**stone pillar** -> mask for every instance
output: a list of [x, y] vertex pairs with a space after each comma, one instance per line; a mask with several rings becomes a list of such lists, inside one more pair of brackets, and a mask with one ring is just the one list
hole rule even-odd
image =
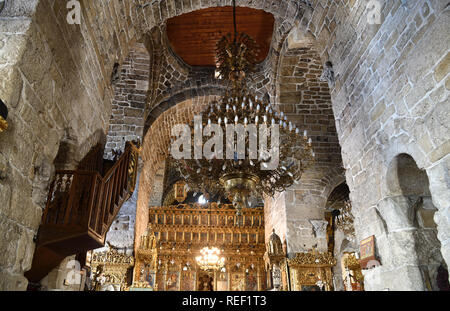
[[136, 219], [136, 213], [140, 174], [138, 171], [135, 190], [131, 197], [123, 204], [111, 226], [106, 236], [105, 247], [94, 250], [94, 252], [101, 252], [109, 250], [108, 245], [109, 244], [130, 256], [133, 251], [135, 240], [134, 242], [135, 236], [134, 231]]
[[313, 227], [313, 232], [317, 242], [317, 249], [321, 252], [326, 252], [328, 248], [327, 241], [326, 230], [328, 223], [326, 220], [310, 220], [311, 223]]
[[436, 165], [431, 168], [427, 169], [427, 172], [430, 184], [430, 190], [433, 200], [433, 204], [438, 210], [434, 216], [434, 220], [437, 225], [438, 234], [437, 235], [441, 245], [441, 253], [448, 267], [450, 267], [450, 180], [450, 155], [448, 155]]
[[326, 238], [326, 222], [324, 219], [323, 208], [325, 205], [326, 199], [301, 190], [286, 190], [286, 231], [287, 251], [289, 256], [297, 252], [303, 252], [311, 250], [316, 245], [319, 251], [327, 251]]
[[419, 259], [417, 255], [415, 236], [417, 229], [412, 226], [411, 217], [407, 214], [410, 206], [408, 200], [402, 196], [388, 197], [379, 202], [377, 208], [371, 208], [365, 214], [363, 219], [360, 223], [364, 224], [364, 228], [358, 227], [358, 241], [373, 234], [375, 235], [376, 253], [382, 265], [368, 270], [363, 270], [365, 290], [370, 291], [390, 290], [399, 291], [421, 291], [425, 290], [424, 283], [419, 265]]
[[113, 159], [113, 151], [123, 151], [125, 147], [125, 142], [135, 140], [142, 142], [143, 136], [145, 106], [147, 101], [147, 96], [149, 85], [150, 59], [147, 50], [141, 45], [137, 45], [130, 53], [129, 57], [123, 62], [118, 80], [114, 85], [114, 99], [112, 103], [112, 111], [105, 149], [104, 156], [108, 159]]

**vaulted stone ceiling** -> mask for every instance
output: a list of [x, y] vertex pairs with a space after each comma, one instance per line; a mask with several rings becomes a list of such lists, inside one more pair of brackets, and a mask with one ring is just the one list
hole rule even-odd
[[[200, 10], [185, 14], [172, 18], [167, 21], [167, 34], [171, 45], [174, 51], [188, 64], [192, 66], [215, 66], [215, 51], [217, 43], [221, 37], [234, 32], [233, 27], [233, 8], [229, 6], [225, 7], [219, 7]], [[237, 31], [240, 33], [244, 32], [249, 35], [258, 43], [260, 50], [257, 61], [258, 63], [263, 61], [267, 57], [271, 43], [274, 25], [274, 19], [273, 15], [262, 10], [240, 7], [236, 7], [236, 15]]]
[[349, 193], [350, 191], [346, 183], [342, 183], [334, 189], [333, 190], [329, 196], [327, 201], [326, 208], [328, 210], [338, 209], [344, 206], [344, 201], [349, 200]]

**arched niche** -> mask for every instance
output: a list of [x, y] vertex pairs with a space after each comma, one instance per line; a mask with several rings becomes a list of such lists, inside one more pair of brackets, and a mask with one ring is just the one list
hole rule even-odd
[[428, 176], [424, 170], [419, 169], [414, 159], [410, 155], [402, 153], [395, 157], [391, 162], [389, 166], [386, 181], [387, 181], [388, 193], [392, 196], [398, 195], [411, 196], [430, 196]]
[[441, 244], [437, 237], [438, 231], [434, 218], [437, 208], [433, 205], [432, 198], [429, 188], [430, 184], [426, 171], [419, 168], [414, 158], [407, 154], [401, 153], [394, 158], [389, 165], [386, 178], [386, 184], [388, 196], [380, 202], [378, 207], [386, 223], [386, 227], [391, 246], [398, 249], [391, 249], [389, 254], [385, 254], [385, 262], [393, 268], [397, 268], [402, 264], [407, 264], [418, 269], [417, 275], [421, 275], [421, 281], [417, 277], [417, 282], [422, 281], [422, 290], [442, 290], [442, 282], [440, 281], [448, 268], [441, 254]]

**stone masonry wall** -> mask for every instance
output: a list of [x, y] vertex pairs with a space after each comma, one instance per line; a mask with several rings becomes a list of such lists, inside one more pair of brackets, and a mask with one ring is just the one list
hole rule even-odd
[[187, 124], [192, 120], [194, 115], [202, 111], [209, 102], [218, 99], [214, 96], [200, 96], [182, 102], [164, 112], [151, 126], [148, 131], [145, 138], [141, 155], [144, 165], [139, 186], [139, 193], [137, 205], [135, 235], [135, 248], [139, 245], [140, 237], [144, 234], [148, 224], [148, 208], [154, 186], [158, 180], [163, 180], [163, 176], [157, 176], [157, 172], [162, 168], [165, 160], [169, 153], [171, 128], [176, 124]]
[[434, 218], [438, 226], [438, 237], [441, 243], [441, 250], [446, 262], [450, 262], [450, 241], [449, 212], [450, 202], [448, 176], [449, 158], [448, 99], [449, 88], [448, 43], [450, 34], [447, 30], [450, 18], [449, 8], [445, 1], [381, 1], [381, 24], [369, 24], [363, 2], [349, 1], [348, 6], [340, 7], [326, 1], [312, 1], [314, 10], [311, 16], [304, 16], [300, 24], [307, 27], [316, 39], [321, 58], [332, 61], [336, 77], [336, 84], [331, 91], [333, 107], [346, 175], [346, 180], [351, 192], [350, 196], [354, 208], [357, 242], [373, 234], [376, 238], [377, 248], [382, 265], [365, 273], [366, 290], [400, 290], [423, 289], [423, 281], [411, 252], [402, 250], [406, 242], [402, 235], [385, 229], [386, 216], [380, 210], [380, 204], [388, 195], [386, 178], [391, 160], [400, 153], [410, 154], [421, 169], [425, 169], [430, 180], [430, 189], [434, 205], [439, 209]]
[[[448, 124], [444, 107], [448, 97], [448, 47], [442, 42], [448, 42], [448, 34], [444, 25], [448, 24], [448, 9], [443, 1], [434, 0], [402, 1], [380, 1], [380, 24], [369, 23], [366, 3], [353, 1], [317, 1], [310, 1], [311, 7], [298, 16], [296, 27], [302, 27], [314, 39], [315, 47], [323, 63], [329, 60], [333, 65], [336, 81], [331, 87], [331, 100], [348, 183], [356, 216], [356, 229], [358, 242], [372, 233], [379, 237], [386, 233], [381, 230], [382, 222], [377, 213], [377, 202], [383, 198], [384, 179], [390, 160], [400, 152], [411, 154], [420, 167], [427, 170], [430, 180], [430, 188], [435, 204], [439, 210], [435, 215], [444, 258], [449, 262], [448, 247], [449, 225], [448, 168], [448, 128], [443, 124]], [[367, 277], [368, 289], [386, 288], [395, 289], [408, 289], [416, 280], [407, 268], [401, 268], [400, 257], [397, 266], [382, 266], [367, 273], [378, 277]], [[393, 270], [403, 282], [392, 283]], [[378, 248], [388, 247], [389, 242], [380, 240]]]
[[309, 251], [314, 245], [324, 252], [327, 248], [325, 230], [327, 222], [324, 217], [325, 207], [330, 191], [339, 183], [344, 180], [344, 172], [342, 166], [341, 152], [336, 131], [329, 87], [327, 82], [322, 80], [323, 68], [319, 56], [308, 41], [298, 44], [299, 38], [294, 41], [286, 40], [281, 54], [277, 80], [277, 102], [281, 110], [287, 115], [288, 119], [298, 126], [302, 131], [306, 129], [313, 142], [316, 161], [313, 167], [307, 170], [302, 177], [298, 185], [294, 185], [284, 193], [282, 205], [277, 199], [278, 204], [273, 204], [274, 211], [266, 212], [266, 227], [267, 239], [271, 232], [271, 226], [280, 227], [280, 218], [284, 223], [284, 230], [281, 231], [286, 234], [288, 254], [292, 255], [296, 252]]
[[106, 240], [105, 247], [96, 249], [92, 252], [101, 252], [109, 250], [110, 245], [115, 248], [116, 248], [121, 252], [131, 255], [134, 250], [134, 246], [136, 215], [136, 211], [138, 196], [139, 181], [140, 177], [138, 175], [137, 185], [133, 194], [122, 206], [116, 218], [110, 228], [106, 236]]
[[[272, 12], [278, 21], [275, 51], [280, 52], [289, 32], [298, 28], [312, 39], [322, 64], [331, 61], [337, 82], [330, 86], [332, 107], [351, 199], [354, 208], [357, 242], [374, 233], [382, 266], [366, 272], [366, 289], [416, 289], [421, 279], [409, 253], [388, 251], [402, 248], [402, 236], [386, 229], [383, 224], [389, 216], [380, 212], [379, 204], [389, 196], [386, 178], [390, 163], [400, 152], [411, 155], [419, 167], [427, 172], [433, 204], [438, 210], [434, 215], [443, 258], [450, 264], [450, 232], [449, 137], [448, 94], [450, 89], [449, 64], [449, 32], [450, 16], [447, 1], [437, 0], [394, 1], [380, 0], [380, 23], [369, 23], [367, 2], [353, 0], [255, 1], [241, 0], [237, 4]], [[83, 16], [81, 25], [67, 25], [65, 1], [45, 0], [22, 1], [16, 0], [0, 16], [0, 96], [10, 110], [10, 128], [0, 135], [0, 200], [8, 203], [1, 206], [0, 230], [5, 238], [0, 240], [0, 289], [24, 289], [27, 285], [22, 273], [30, 267], [34, 246], [32, 241], [38, 227], [47, 187], [52, 175], [52, 165], [62, 139], [69, 139], [78, 148], [74, 159], [81, 159], [106, 131], [111, 113], [112, 90], [109, 85], [113, 64], [122, 62], [132, 47], [155, 27], [163, 25], [167, 18], [209, 6], [230, 5], [231, 1], [155, 1], [145, 7], [143, 0], [81, 1]], [[146, 162], [141, 178], [136, 225], [136, 236], [143, 233], [150, 189], [157, 167], [164, 159], [168, 144], [163, 129], [177, 120], [188, 120], [194, 111], [212, 97], [208, 94], [203, 97], [193, 97], [182, 101], [170, 115], [162, 111], [145, 136], [150, 138], [143, 151]], [[281, 61], [275, 52], [270, 60], [271, 69], [268, 74], [277, 76]], [[331, 175], [324, 172], [316, 180], [333, 179]], [[277, 77], [270, 76], [270, 81], [278, 81]]]
[[61, 140], [70, 140], [75, 150], [70, 156], [76, 161], [71, 165], [76, 165], [92, 147], [104, 137], [111, 109], [110, 105], [112, 96], [107, 84], [109, 80], [99, 59], [95, 47], [90, 40], [90, 31], [86, 22], [79, 25], [69, 25], [66, 21], [66, 14], [62, 9], [63, 1], [12, 1], [0, 15], [0, 97], [6, 104], [9, 110], [8, 122], [10, 127], [0, 135], [0, 230], [2, 238], [0, 238], [0, 290], [24, 290], [28, 283], [22, 274], [30, 268], [35, 247], [33, 241], [40, 223], [42, 211], [45, 206], [49, 184], [53, 175], [53, 162], [58, 152]]
[[109, 127], [105, 149], [105, 158], [110, 159], [113, 157], [112, 150], [124, 150], [126, 141], [138, 141], [142, 142], [143, 134], [145, 110], [148, 98], [150, 63], [149, 55], [146, 49], [143, 45], [139, 45], [131, 51], [129, 56], [123, 63], [120, 72], [120, 77], [118, 82], [114, 84], [114, 99], [112, 103], [112, 113], [110, 118]]

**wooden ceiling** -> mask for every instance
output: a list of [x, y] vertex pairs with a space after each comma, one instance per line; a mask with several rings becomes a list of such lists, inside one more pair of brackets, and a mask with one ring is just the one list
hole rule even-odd
[[[217, 7], [200, 10], [185, 14], [172, 18], [167, 21], [167, 34], [173, 50], [188, 64], [192, 66], [215, 66], [215, 51], [216, 45], [220, 38], [225, 35], [233, 32], [233, 9], [230, 5], [229, 7]], [[274, 18], [272, 14], [259, 10], [241, 7], [236, 8], [237, 31], [246, 33], [252, 37], [258, 44], [261, 50], [257, 62], [262, 62], [268, 54], [271, 42], [274, 25]]]

